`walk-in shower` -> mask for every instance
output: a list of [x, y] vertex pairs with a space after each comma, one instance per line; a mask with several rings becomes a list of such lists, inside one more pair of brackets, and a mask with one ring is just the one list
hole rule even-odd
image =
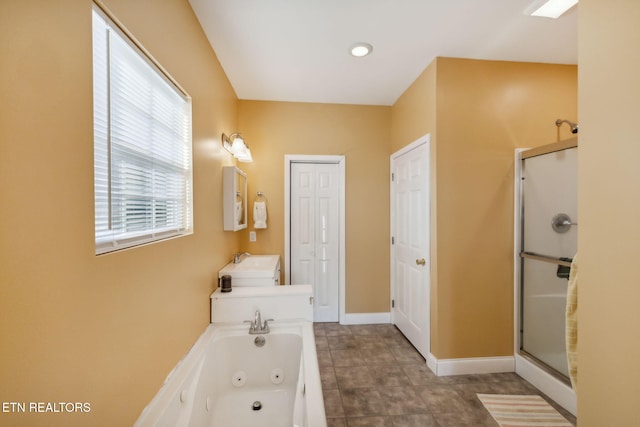
[[[516, 231], [515, 255], [516, 371], [524, 370], [525, 374], [519, 373], [568, 409], [575, 412], [575, 395], [570, 386], [565, 341], [565, 316], [568, 280], [571, 262], [577, 250], [577, 137], [572, 139], [529, 150], [519, 150], [516, 155]], [[557, 390], [544, 390], [551, 383]], [[527, 375], [536, 375], [538, 379], [531, 379]]]

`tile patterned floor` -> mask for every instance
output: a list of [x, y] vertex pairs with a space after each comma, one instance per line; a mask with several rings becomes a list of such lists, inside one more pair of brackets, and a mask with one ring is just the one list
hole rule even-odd
[[498, 427], [496, 423], [477, 398], [475, 393], [528, 394], [539, 394], [551, 403], [563, 416], [576, 426], [576, 419], [527, 382], [514, 373], [436, 377], [426, 366], [425, 361], [394, 325], [387, 324], [375, 325], [340, 325], [336, 323], [315, 323], [314, 329], [323, 390], [328, 427], [419, 427]]

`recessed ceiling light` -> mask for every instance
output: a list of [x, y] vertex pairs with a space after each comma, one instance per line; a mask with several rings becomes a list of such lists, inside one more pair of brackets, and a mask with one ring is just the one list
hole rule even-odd
[[545, 17], [556, 19], [562, 15], [578, 3], [578, 0], [548, 0], [543, 4], [531, 13], [532, 16]]
[[370, 54], [373, 49], [372, 45], [371, 45], [367, 43], [361, 42], [355, 44], [351, 46], [350, 51], [351, 55], [357, 57], [363, 57], [369, 54]]

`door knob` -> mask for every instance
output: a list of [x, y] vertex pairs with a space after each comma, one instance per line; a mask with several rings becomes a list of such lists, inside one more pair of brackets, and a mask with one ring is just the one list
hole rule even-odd
[[426, 261], [423, 257], [422, 259], [416, 259], [416, 264], [419, 265], [426, 265]]

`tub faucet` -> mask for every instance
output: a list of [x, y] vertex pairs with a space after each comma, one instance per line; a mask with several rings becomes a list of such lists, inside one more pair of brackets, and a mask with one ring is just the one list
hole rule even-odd
[[260, 310], [256, 310], [253, 321], [248, 320], [244, 322], [251, 323], [249, 331], [249, 334], [266, 334], [270, 332], [268, 321], [273, 321], [273, 319], [266, 319], [263, 324], [261, 319], [261, 315], [259, 311]]

